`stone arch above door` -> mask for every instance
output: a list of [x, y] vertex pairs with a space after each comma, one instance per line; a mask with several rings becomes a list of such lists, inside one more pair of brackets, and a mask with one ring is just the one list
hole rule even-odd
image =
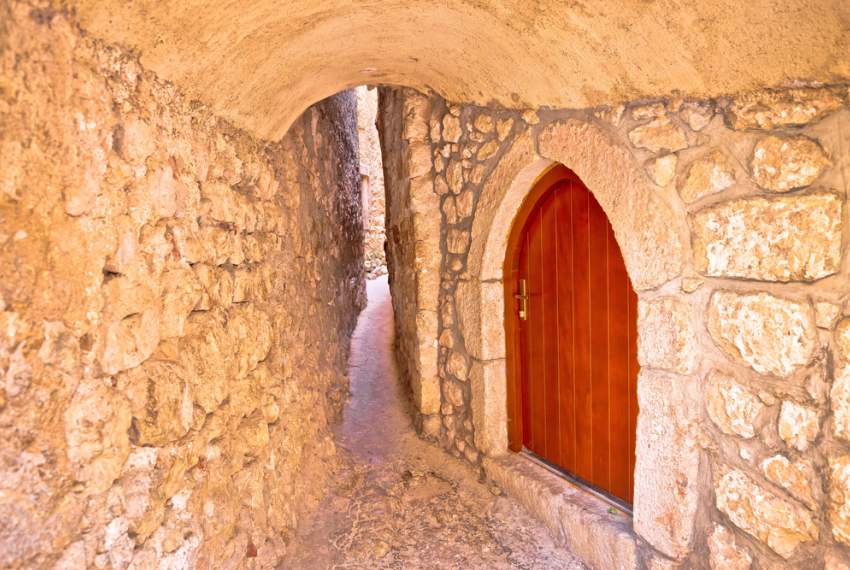
[[[594, 122], [569, 119], [524, 132], [513, 143], [482, 187], [472, 228], [467, 273], [457, 286], [458, 315], [466, 347], [473, 359], [471, 374], [472, 412], [476, 445], [489, 458], [507, 457], [507, 389], [505, 327], [505, 303], [502, 271], [507, 243], [515, 215], [537, 179], [558, 163], [575, 172], [593, 193], [609, 217], [641, 305], [641, 319], [649, 323], [658, 303], [659, 288], [683, 274], [689, 262], [685, 216], [675, 210], [644, 174], [642, 166], [626, 147]], [[638, 381], [639, 399], [649, 409], [639, 417], [635, 483], [634, 530], [666, 555], [678, 558], [685, 555], [690, 547], [698, 494], [699, 450], [693, 441], [682, 441], [682, 428], [700, 408], [695, 376], [676, 376], [652, 369], [668, 368], [668, 346], [645, 327], [640, 330], [643, 346], [640, 352], [641, 365], [646, 367]], [[670, 494], [677, 481], [685, 481], [675, 498], [678, 503], [673, 513], [670, 500], [659, 500], [660, 493]], [[694, 362], [686, 358], [672, 366], [682, 375], [695, 372]], [[684, 303], [675, 307], [688, 322], [691, 307]], [[666, 390], [671, 395], [668, 403], [658, 396]], [[670, 451], [680, 449], [678, 456]]]

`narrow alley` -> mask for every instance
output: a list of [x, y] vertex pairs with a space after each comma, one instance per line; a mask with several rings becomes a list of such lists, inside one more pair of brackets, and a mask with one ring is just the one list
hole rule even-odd
[[478, 482], [470, 468], [436, 447], [418, 438], [411, 424], [393, 356], [393, 316], [386, 276], [367, 282], [368, 305], [362, 313], [352, 339], [350, 363], [351, 396], [334, 436], [349, 467], [328, 493], [312, 519], [304, 523], [289, 556], [280, 569], [393, 568], [507, 568], [580, 570], [586, 568], [569, 553], [553, 543], [547, 530], [527, 516], [514, 501]]

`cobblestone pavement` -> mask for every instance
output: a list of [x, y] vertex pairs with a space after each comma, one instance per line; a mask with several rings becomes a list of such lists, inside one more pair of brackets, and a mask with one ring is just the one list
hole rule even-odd
[[526, 515], [518, 504], [478, 481], [474, 471], [436, 447], [419, 439], [414, 433], [392, 352], [393, 318], [386, 277], [368, 282], [369, 304], [361, 316], [352, 343], [350, 376], [352, 394], [336, 433], [337, 443], [347, 465], [311, 518], [304, 522], [282, 569], [331, 569], [500, 568], [580, 570], [586, 568], [569, 552], [555, 545], [545, 528]]

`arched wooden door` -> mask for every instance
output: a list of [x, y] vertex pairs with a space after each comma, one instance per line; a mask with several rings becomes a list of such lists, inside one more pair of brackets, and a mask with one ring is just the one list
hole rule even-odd
[[630, 505], [632, 501], [637, 406], [637, 297], [631, 285], [619, 247], [607, 217], [595, 198], [574, 173], [561, 166], [552, 169], [536, 184], [515, 221], [506, 258], [505, 276], [510, 378], [509, 401], [509, 438], [512, 451], [525, 449], [572, 476]]

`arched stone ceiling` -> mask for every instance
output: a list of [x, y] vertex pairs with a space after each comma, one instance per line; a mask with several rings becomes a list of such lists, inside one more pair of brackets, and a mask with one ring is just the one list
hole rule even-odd
[[83, 27], [95, 36], [139, 49], [144, 65], [211, 106], [219, 114], [262, 137], [276, 140], [308, 105], [342, 89], [362, 83], [400, 84], [439, 92], [448, 99], [522, 107], [587, 107], [640, 98], [670, 95], [712, 96], [763, 86], [777, 86], [796, 81], [844, 81], [850, 79], [850, 2], [844, 0], [217, 0], [66, 0], [78, 10]]

